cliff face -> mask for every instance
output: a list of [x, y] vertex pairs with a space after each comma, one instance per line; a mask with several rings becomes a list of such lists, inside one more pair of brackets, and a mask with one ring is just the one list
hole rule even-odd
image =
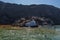
[[15, 4], [5, 3], [0, 1], [0, 24], [11, 24], [16, 20], [20, 19], [21, 17], [32, 16], [40, 16], [38, 17], [45, 16], [43, 17], [49, 18], [53, 20], [55, 24], [60, 24], [60, 17], [59, 19], [60, 15], [60, 8], [55, 7], [50, 5], [40, 4], [42, 5], [20, 5], [22, 4], [19, 5]]

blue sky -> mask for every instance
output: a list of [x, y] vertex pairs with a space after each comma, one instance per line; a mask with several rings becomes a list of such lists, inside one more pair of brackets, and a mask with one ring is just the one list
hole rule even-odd
[[1, 1], [2, 1], [10, 3], [22, 4], [26, 5], [35, 4], [46, 4], [55, 6], [60, 8], [60, 0], [0, 0]]

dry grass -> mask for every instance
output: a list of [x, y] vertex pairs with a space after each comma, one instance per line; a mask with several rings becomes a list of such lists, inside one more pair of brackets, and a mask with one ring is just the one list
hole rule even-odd
[[[0, 40], [46, 40], [44, 39], [49, 40], [54, 36], [55, 32], [54, 30], [46, 28], [41, 27], [39, 28], [35, 28], [23, 27], [16, 26], [8, 25], [0, 25]], [[48, 35], [46, 36], [50, 39], [48, 39], [42, 36], [46, 35]], [[4, 29], [9, 29], [7, 30], [2, 30]]]
[[17, 30], [18, 29], [22, 29], [22, 28], [18, 26], [6, 25], [0, 25], [0, 29], [13, 29]]
[[22, 27], [9, 25], [0, 25], [0, 29], [4, 29], [11, 30], [24, 30], [22, 29], [33, 31], [39, 31], [43, 33], [47, 33], [45, 32], [51, 33], [55, 33], [55, 30], [46, 28], [40, 27], [41, 28], [36, 27], [38, 28], [34, 28]]

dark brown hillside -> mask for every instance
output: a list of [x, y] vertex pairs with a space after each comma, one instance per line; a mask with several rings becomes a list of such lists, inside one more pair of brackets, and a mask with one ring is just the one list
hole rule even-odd
[[8, 3], [5, 3], [0, 1], [0, 24], [11, 24], [16, 20], [20, 19], [21, 17], [34, 16], [43, 17], [41, 16], [52, 19], [52, 22], [53, 20], [55, 24], [60, 24], [60, 8], [55, 7], [51, 5], [42, 4], [40, 5], [33, 5], [35, 4], [31, 5], [24, 5], [20, 4], [20, 5]]

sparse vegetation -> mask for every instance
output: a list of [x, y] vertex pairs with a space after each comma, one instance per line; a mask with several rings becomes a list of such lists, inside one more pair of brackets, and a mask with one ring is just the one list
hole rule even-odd
[[[55, 34], [55, 30], [46, 28], [40, 27], [42, 28], [30, 28], [26, 27], [28, 28], [24, 27], [22, 28], [18, 27], [20, 28], [16, 27], [16, 28], [10, 25], [5, 25], [5, 28], [0, 28], [0, 40], [53, 40], [53, 38]], [[8, 29], [9, 29], [9, 30], [8, 31]]]

